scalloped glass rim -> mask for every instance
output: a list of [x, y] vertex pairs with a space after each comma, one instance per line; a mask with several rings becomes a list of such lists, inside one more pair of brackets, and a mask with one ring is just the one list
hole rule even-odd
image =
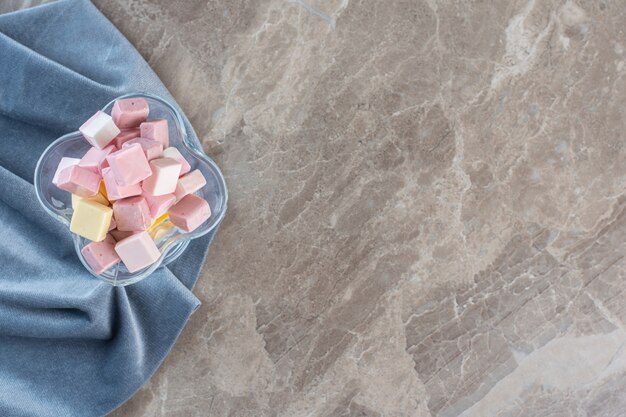
[[[78, 235], [72, 234], [75, 250], [80, 261], [92, 275], [115, 286], [124, 286], [143, 280], [159, 267], [168, 264], [181, 255], [191, 240], [205, 235], [215, 229], [223, 219], [227, 210], [228, 192], [222, 172], [214, 161], [204, 153], [199, 143], [190, 141], [180, 113], [166, 101], [159, 97], [145, 93], [129, 93], [116, 98], [103, 107], [101, 110], [109, 114], [115, 100], [134, 97], [144, 97], [151, 105], [149, 119], [153, 118], [153, 110], [157, 110], [173, 121], [175, 126], [170, 126], [170, 146], [176, 146], [189, 161], [193, 169], [200, 169], [207, 178], [207, 185], [198, 193], [209, 201], [213, 200], [211, 217], [201, 226], [193, 232], [186, 233], [172, 226], [169, 220], [158, 227], [163, 229], [166, 238], [158, 243], [161, 255], [158, 261], [148, 267], [130, 274], [121, 263], [99, 275], [92, 270], [82, 256], [81, 249], [87, 241]], [[37, 198], [48, 214], [69, 227], [71, 216], [71, 195], [56, 188], [51, 182], [55, 163], [50, 162], [53, 156], [58, 160], [59, 156], [80, 156], [66, 153], [78, 147], [89, 147], [79, 131], [75, 131], [62, 136], [49, 145], [39, 158], [35, 171], [34, 180]], [[57, 151], [64, 147], [68, 148], [64, 151]], [[57, 193], [57, 199], [50, 194]]]

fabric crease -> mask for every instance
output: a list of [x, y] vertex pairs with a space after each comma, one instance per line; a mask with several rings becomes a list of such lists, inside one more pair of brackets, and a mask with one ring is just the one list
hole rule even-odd
[[[161, 268], [146, 280], [126, 288], [114, 288], [88, 274], [76, 256], [68, 228], [48, 215], [38, 203], [33, 186], [33, 175], [37, 160], [46, 147], [60, 135], [77, 129], [83, 121], [115, 97], [131, 92], [145, 92], [160, 96], [176, 105], [170, 94], [136, 50], [90, 2], [85, 0], [62, 0], [0, 16], [0, 194], [0, 417], [85, 417], [106, 415], [133, 395], [155, 371], [165, 358], [199, 302], [192, 291], [215, 232], [191, 242], [184, 254], [166, 268]], [[199, 142], [186, 117], [184, 121], [192, 140]]]

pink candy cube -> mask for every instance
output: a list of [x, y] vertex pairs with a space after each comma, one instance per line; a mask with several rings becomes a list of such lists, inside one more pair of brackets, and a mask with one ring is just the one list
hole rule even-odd
[[76, 165], [71, 165], [60, 172], [57, 178], [57, 182], [55, 185], [59, 188], [82, 197], [90, 197], [95, 195], [98, 193], [100, 184], [101, 176], [86, 168]]
[[176, 204], [170, 208], [168, 213], [171, 222], [179, 228], [187, 232], [190, 232], [194, 230], [210, 217], [211, 211], [208, 202], [203, 199], [192, 194], [186, 196]]
[[187, 195], [193, 193], [206, 185], [206, 180], [203, 175], [201, 171], [196, 169], [184, 176], [179, 178], [175, 191], [175, 195], [178, 201]]
[[52, 183], [58, 187], [60, 174], [64, 169], [74, 165], [77, 165], [80, 161], [80, 159], [75, 158], [63, 157], [60, 161], [52, 180]]
[[143, 181], [142, 187], [146, 194], [154, 196], [159, 196], [173, 193], [176, 189], [180, 173], [181, 165], [178, 161], [168, 158], [163, 158], [150, 161], [152, 175]]
[[115, 250], [115, 241], [111, 235], [108, 235], [102, 242], [92, 242], [83, 247], [81, 252], [86, 262], [93, 270], [97, 275], [101, 274], [119, 262], [120, 258]]
[[147, 119], [149, 112], [149, 107], [147, 101], [142, 98], [128, 98], [126, 99], [116, 100], [113, 106], [111, 113], [112, 118], [116, 125], [121, 129], [136, 127], [138, 126]]
[[152, 172], [150, 166], [142, 148], [139, 144], [133, 144], [111, 154], [106, 157], [115, 178], [117, 184], [125, 186], [136, 184], [150, 176]]
[[178, 149], [174, 147], [169, 147], [163, 151], [163, 158], [171, 158], [176, 160], [181, 163], [182, 168], [181, 169], [180, 176], [187, 174], [191, 169], [190, 165], [186, 159], [182, 155]]
[[161, 158], [163, 154], [163, 147], [162, 143], [151, 139], [142, 138], [136, 138], [129, 141], [124, 144], [123, 147], [126, 147], [136, 143], [141, 146], [148, 161], [153, 160], [151, 159]]
[[136, 196], [116, 201], [113, 205], [113, 215], [116, 221], [118, 230], [123, 231], [140, 231], [147, 230], [150, 226], [152, 221], [148, 204], [143, 196]]
[[79, 130], [88, 142], [93, 146], [99, 149], [106, 147], [120, 132], [120, 130], [115, 124], [110, 116], [102, 111], [98, 111], [79, 128]]
[[160, 252], [151, 237], [147, 232], [138, 232], [116, 243], [115, 250], [130, 273], [135, 272], [152, 264], [158, 260], [160, 256]]
[[167, 194], [159, 196], [152, 196], [148, 194], [144, 193], [143, 195], [147, 202], [150, 210], [150, 214], [153, 220], [156, 219], [167, 212], [168, 209], [175, 203], [176, 199], [174, 194]]
[[93, 147], [85, 154], [78, 164], [79, 166], [90, 169], [92, 172], [100, 174], [102, 169], [107, 162], [105, 158], [111, 153], [117, 149], [112, 145], [111, 145], [101, 149]]
[[115, 229], [114, 229], [109, 232], [112, 237], [118, 242], [134, 234], [140, 232], [128, 231], [122, 231]]
[[122, 130], [120, 134], [119, 134], [114, 138], [113, 143], [117, 149], [122, 149], [123, 145], [127, 142], [133, 139], [140, 137], [140, 128], [132, 128], [130, 129], [126, 129]]
[[164, 148], [167, 148], [169, 145], [169, 133], [167, 120], [163, 119], [155, 120], [141, 123], [140, 128], [140, 137], [156, 140], [162, 143]]
[[116, 200], [120, 200], [124, 198], [140, 195], [142, 192], [141, 184], [139, 183], [128, 186], [124, 186], [118, 185], [113, 174], [110, 167], [106, 168], [103, 168], [102, 173], [103, 178], [108, 198], [111, 201]]

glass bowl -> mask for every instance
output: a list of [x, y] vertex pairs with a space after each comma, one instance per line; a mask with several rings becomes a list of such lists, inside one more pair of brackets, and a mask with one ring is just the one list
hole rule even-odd
[[[199, 143], [190, 139], [187, 133], [180, 113], [172, 106], [161, 98], [143, 93], [132, 93], [117, 98], [106, 105], [102, 110], [110, 115], [114, 100], [132, 97], [142, 97], [148, 102], [150, 110], [148, 120], [157, 119], [167, 119], [169, 127], [170, 146], [176, 147], [187, 160], [192, 170], [199, 169], [206, 179], [207, 184], [195, 194], [208, 201], [211, 211], [211, 217], [192, 232], [185, 232], [177, 228], [168, 220], [149, 230], [161, 254], [157, 262], [141, 270], [130, 273], [121, 262], [99, 275], [94, 272], [84, 259], [81, 250], [90, 241], [80, 236], [72, 234], [76, 253], [84, 266], [94, 276], [116, 286], [123, 286], [135, 283], [147, 277], [156, 269], [171, 262], [181, 255], [191, 240], [203, 236], [217, 227], [226, 213], [228, 194], [223, 175], [218, 167], [203, 151]], [[62, 136], [52, 143], [42, 154], [37, 164], [34, 179], [37, 196], [42, 205], [49, 214], [69, 227], [73, 211], [71, 203], [71, 194], [52, 185], [53, 176], [62, 157], [81, 158], [89, 149], [91, 145], [85, 140], [80, 132], [76, 131]]]

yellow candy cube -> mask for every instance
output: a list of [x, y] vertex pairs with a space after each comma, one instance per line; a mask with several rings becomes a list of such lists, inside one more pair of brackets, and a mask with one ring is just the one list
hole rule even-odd
[[154, 221], [151, 226], [147, 229], [148, 234], [149, 233], [156, 228], [166, 220], [170, 217], [169, 216], [168, 213], [165, 213]]
[[76, 205], [76, 201], [80, 199], [85, 199], [97, 202], [97, 203], [108, 206], [109, 205], [109, 201], [100, 193], [99, 193], [94, 196], [90, 197], [81, 197], [77, 195], [73, 194], [71, 195], [72, 199], [72, 208], [74, 208], [75, 210]]
[[92, 241], [98, 242], [104, 240], [107, 234], [111, 221], [113, 210], [109, 207], [91, 200], [85, 199], [75, 199], [74, 211], [70, 225], [70, 231], [86, 238]]
[[174, 227], [172, 223], [168, 223], [166, 224], [162, 224], [158, 227], [151, 230], [149, 233], [153, 240], [158, 244], [159, 241]]
[[111, 204], [115, 202], [113, 199], [113, 201], [109, 200], [105, 185], [104, 181], [101, 181], [99, 189], [99, 194], [103, 194], [101, 195], [111, 203]]
[[165, 213], [154, 221], [152, 225], [147, 229], [147, 231], [153, 239], [156, 242], [162, 238], [173, 226], [171, 223], [163, 224], [169, 217], [168, 213]]

